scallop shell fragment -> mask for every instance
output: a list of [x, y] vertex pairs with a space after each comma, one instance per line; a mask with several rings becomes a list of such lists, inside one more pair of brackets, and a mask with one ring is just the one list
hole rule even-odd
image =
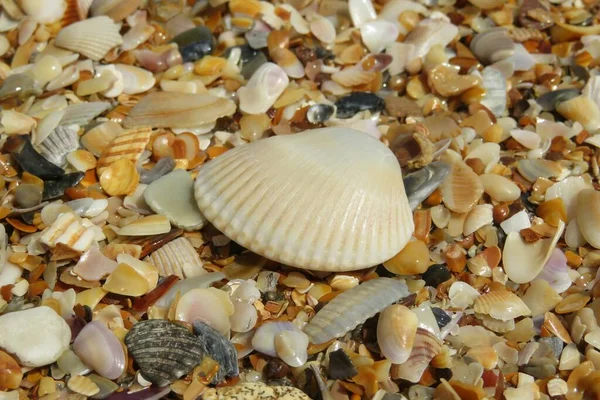
[[132, 327], [125, 338], [125, 343], [129, 352], [139, 367], [142, 375], [145, 379], [159, 386], [165, 386], [188, 373], [193, 368], [200, 363], [204, 355], [201, 345], [196, 337], [187, 329], [181, 325], [164, 320], [153, 319], [139, 322]]
[[65, 163], [67, 154], [78, 149], [79, 147], [79, 138], [77, 134], [79, 127], [76, 125], [71, 125], [67, 126], [63, 125], [57, 127], [39, 146], [40, 153], [49, 161], [56, 165], [61, 166]]
[[378, 278], [363, 283], [339, 295], [321, 309], [305, 327], [304, 331], [309, 337], [311, 343], [317, 344], [324, 343], [330, 340], [343, 335], [358, 325], [395, 302], [405, 297], [409, 294], [406, 284], [390, 278]]
[[98, 61], [105, 57], [108, 52], [113, 48], [122, 44], [123, 40], [119, 32], [121, 27], [110, 18], [103, 15], [74, 23], [60, 30], [55, 40], [55, 45], [59, 47], [77, 52], [93, 60]]
[[525, 303], [515, 294], [506, 290], [497, 290], [481, 295], [475, 299], [474, 307], [474, 311], [478, 313], [490, 315], [493, 318], [503, 321], [507, 321], [518, 317], [530, 315], [531, 312]]
[[[272, 137], [230, 150], [209, 163], [200, 170], [195, 185], [196, 200], [203, 215], [228, 237], [254, 252], [276, 261], [301, 268], [330, 271], [348, 271], [376, 265], [396, 255], [409, 240], [414, 227], [410, 210], [402, 182], [401, 171], [393, 153], [378, 141], [360, 132], [342, 128], [325, 128], [292, 135]], [[353, 227], [352, 229], [333, 229], [340, 226]], [[297, 215], [303, 216], [300, 222]]]
[[540, 239], [534, 243], [528, 243], [524, 241], [519, 232], [510, 232], [506, 239], [502, 257], [504, 268], [507, 275], [514, 283], [526, 283], [532, 281], [540, 272], [550, 257], [556, 245], [564, 230], [565, 226], [563, 221], [559, 220], [558, 226], [553, 237]]
[[150, 139], [151, 133], [151, 129], [142, 127], [124, 131], [111, 142], [104, 150], [100, 156], [97, 163], [97, 171], [100, 176], [111, 164], [119, 160], [126, 159], [136, 164], [139, 158], [144, 150]]
[[93, 230], [84, 226], [81, 219], [71, 212], [67, 212], [60, 215], [52, 224], [52, 225], [44, 230], [40, 238], [40, 242], [51, 247], [55, 247], [59, 244], [63, 244], [79, 252], [83, 252], [89, 249], [95, 238], [95, 234]]
[[452, 165], [452, 169], [447, 177], [440, 187], [442, 195], [442, 199], [447, 208], [458, 213], [466, 213], [474, 206], [481, 197], [484, 191], [483, 186], [479, 178], [471, 168], [461, 161], [457, 161]]
[[177, 238], [158, 249], [145, 258], [145, 261], [154, 264], [158, 269], [159, 275], [165, 277], [171, 275], [175, 275], [182, 279], [184, 278], [184, 273], [186, 264], [190, 266], [190, 270], [197, 270], [201, 273], [196, 274], [204, 273], [202, 266], [202, 262], [198, 254], [191, 244], [189, 240], [185, 238]]
[[145, 126], [150, 126], [154, 128], [193, 128], [214, 122], [219, 118], [232, 115], [236, 109], [235, 104], [230, 100], [208, 94], [197, 94], [170, 92], [154, 92], [142, 98], [130, 112], [124, 122], [126, 128]]
[[394, 379], [404, 379], [414, 383], [418, 382], [431, 361], [442, 350], [442, 344], [438, 338], [431, 332], [422, 328], [418, 328], [413, 347], [410, 355], [407, 361], [401, 364], [393, 364], [390, 376]]
[[68, 388], [74, 392], [86, 396], [91, 396], [95, 395], [99, 393], [100, 389], [93, 381], [86, 377], [81, 375], [77, 375], [70, 378], [67, 383]]

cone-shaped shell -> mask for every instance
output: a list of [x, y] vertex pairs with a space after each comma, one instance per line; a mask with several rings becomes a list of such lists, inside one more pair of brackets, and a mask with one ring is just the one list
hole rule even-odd
[[113, 48], [121, 44], [123, 40], [120, 34], [120, 25], [116, 24], [112, 19], [106, 16], [101, 16], [74, 23], [62, 29], [57, 36], [55, 42], [56, 46], [77, 52], [93, 60], [101, 60]]
[[195, 185], [195, 196], [202, 214], [228, 237], [252, 251], [272, 260], [300, 268], [327, 271], [349, 271], [377, 265], [398, 253], [410, 239], [414, 225], [403, 184], [400, 166], [392, 152], [380, 142], [363, 133], [348, 128], [325, 128], [287, 136], [276, 136], [230, 150], [209, 163], [200, 170]]

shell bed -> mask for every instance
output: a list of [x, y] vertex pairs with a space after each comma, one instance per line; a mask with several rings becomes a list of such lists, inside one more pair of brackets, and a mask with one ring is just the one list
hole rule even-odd
[[0, 400], [159, 400], [600, 400], [600, 0], [0, 0]]

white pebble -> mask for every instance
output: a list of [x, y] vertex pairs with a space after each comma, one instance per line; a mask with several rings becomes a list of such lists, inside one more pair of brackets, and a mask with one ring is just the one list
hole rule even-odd
[[11, 354], [15, 355], [23, 366], [38, 367], [50, 364], [56, 361], [64, 351], [68, 349], [71, 336], [71, 330], [65, 321], [51, 308], [43, 306], [10, 313], [0, 316], [0, 348]]

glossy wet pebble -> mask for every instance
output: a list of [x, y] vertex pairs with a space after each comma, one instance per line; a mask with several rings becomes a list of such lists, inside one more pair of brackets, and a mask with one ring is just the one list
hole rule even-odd
[[64, 319], [51, 308], [44, 306], [10, 313], [0, 316], [0, 348], [17, 357], [21, 364], [30, 367], [38, 367], [54, 363], [68, 347], [71, 337], [71, 331]]
[[429, 266], [427, 270], [423, 273], [422, 278], [425, 282], [426, 286], [430, 286], [436, 288], [440, 284], [449, 280], [452, 276], [451, 272], [446, 266], [439, 264], [434, 264]]
[[32, 95], [38, 95], [41, 91], [39, 87], [37, 87], [33, 78], [26, 74], [14, 74], [7, 77], [2, 83], [0, 87], [0, 100], [5, 100], [14, 97], [21, 99], [25, 99]]
[[41, 203], [42, 199], [42, 192], [41, 188], [37, 185], [33, 184], [21, 184], [16, 188], [15, 193], [15, 202], [19, 207], [24, 208], [28, 208], [33, 207]]
[[146, 202], [157, 214], [164, 215], [170, 220], [172, 224], [178, 227], [190, 230], [201, 228], [206, 222], [206, 220], [199, 210], [194, 197], [193, 180], [185, 170], [178, 169], [151, 183], [146, 189], [144, 193], [144, 198]]

